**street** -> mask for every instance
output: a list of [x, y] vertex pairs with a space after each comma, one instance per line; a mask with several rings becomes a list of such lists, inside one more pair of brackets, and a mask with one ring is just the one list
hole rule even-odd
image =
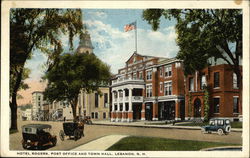
[[117, 126], [93, 125], [85, 125], [84, 134], [86, 135], [79, 140], [75, 141], [72, 138], [71, 141], [68, 137], [62, 142], [59, 137], [59, 131], [63, 129], [62, 124], [64, 122], [44, 122], [32, 121], [34, 122], [28, 121], [19, 121], [18, 124], [19, 128], [19, 132], [10, 135], [10, 150], [24, 150], [21, 143], [22, 139], [21, 126], [25, 124], [32, 123], [37, 123], [48, 124], [52, 125], [51, 133], [57, 135], [57, 145], [47, 150], [70, 150], [76, 147], [89, 142], [95, 140], [104, 136], [117, 134], [122, 135], [144, 136], [151, 137], [158, 137], [176, 139], [188, 140], [207, 141], [218, 142], [229, 143], [242, 144], [241, 132], [232, 132], [228, 135], [224, 135], [220, 136], [217, 134], [204, 134], [199, 130], [172, 129], [152, 128], [133, 127]]

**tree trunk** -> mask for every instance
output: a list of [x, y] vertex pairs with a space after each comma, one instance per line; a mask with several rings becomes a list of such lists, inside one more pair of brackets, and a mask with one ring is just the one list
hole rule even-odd
[[10, 129], [13, 130], [17, 130], [17, 106], [16, 99], [12, 98], [12, 102], [10, 103], [11, 115], [11, 125]]
[[78, 95], [71, 101], [72, 112], [73, 114], [73, 121], [77, 121], [77, 116], [76, 111], [77, 107]]
[[13, 130], [17, 130], [17, 101], [16, 103], [17, 96], [17, 92], [20, 86], [22, 78], [23, 69], [24, 65], [22, 65], [21, 69], [20, 67], [20, 72], [18, 72], [16, 82], [14, 87], [13, 90], [11, 97], [11, 101], [10, 105], [11, 111], [11, 128], [9, 129]]

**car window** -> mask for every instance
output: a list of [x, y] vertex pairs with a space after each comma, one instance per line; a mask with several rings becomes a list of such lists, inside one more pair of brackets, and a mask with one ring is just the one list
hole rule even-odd
[[25, 132], [30, 133], [32, 132], [32, 128], [25, 128]]
[[216, 125], [215, 124], [214, 121], [210, 121], [209, 125], [210, 124], [212, 126]]
[[216, 126], [218, 124], [218, 120], [215, 120], [214, 123]]
[[224, 125], [224, 121], [222, 120], [218, 120], [218, 125], [223, 126]]

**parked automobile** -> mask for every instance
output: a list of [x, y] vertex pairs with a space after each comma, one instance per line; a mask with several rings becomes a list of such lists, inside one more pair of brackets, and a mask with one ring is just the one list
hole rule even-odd
[[60, 130], [59, 135], [60, 138], [63, 142], [65, 137], [65, 136], [74, 137], [74, 139], [75, 141], [79, 139], [83, 136], [84, 136], [84, 123], [82, 122], [64, 122], [63, 125], [63, 130]]
[[55, 135], [51, 135], [50, 131], [51, 129], [51, 125], [45, 124], [29, 124], [22, 126], [22, 137], [23, 135], [22, 145], [24, 149], [32, 148], [41, 149], [46, 146], [55, 146], [57, 142], [57, 138]]
[[228, 119], [210, 119], [209, 124], [210, 125], [204, 126], [203, 126], [201, 130], [202, 130], [203, 133], [207, 133], [216, 132], [220, 135], [224, 134], [226, 135], [230, 133], [231, 129], [230, 120]]

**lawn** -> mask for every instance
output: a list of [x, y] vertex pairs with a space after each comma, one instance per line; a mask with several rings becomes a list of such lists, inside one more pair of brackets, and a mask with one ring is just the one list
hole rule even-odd
[[150, 137], [142, 137], [130, 136], [132, 137], [128, 137], [124, 138], [106, 150], [111, 151], [115, 151], [119, 150], [123, 151], [128, 150], [149, 151], [195, 151], [200, 150], [206, 148], [224, 146], [239, 146], [239, 144], [218, 143], [216, 142], [195, 141], [189, 140], [179, 140], [162, 138]]

